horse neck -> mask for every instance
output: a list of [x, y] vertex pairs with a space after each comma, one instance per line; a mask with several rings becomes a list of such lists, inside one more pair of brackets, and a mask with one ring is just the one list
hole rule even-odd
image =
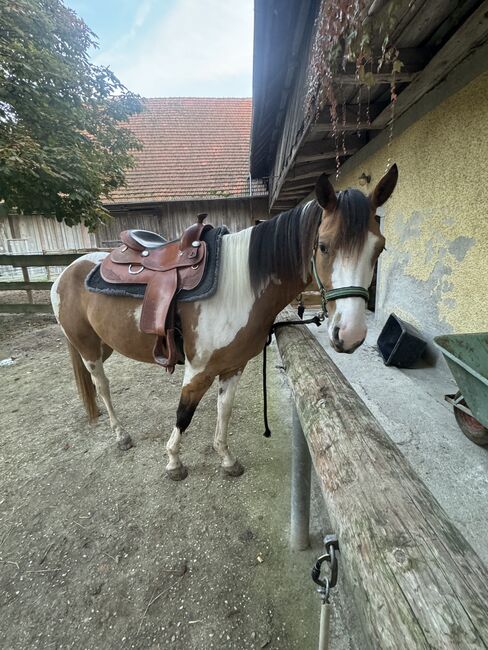
[[249, 262], [251, 283], [256, 293], [266, 293], [266, 297], [281, 309], [292, 301], [310, 283], [311, 258], [322, 211], [316, 202], [312, 201], [305, 205], [295, 208], [253, 228], [250, 237]]

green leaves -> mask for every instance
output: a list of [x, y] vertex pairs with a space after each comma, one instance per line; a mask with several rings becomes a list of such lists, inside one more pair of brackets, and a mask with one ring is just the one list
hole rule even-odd
[[97, 44], [95, 36], [78, 16], [58, 0], [0, 0], [0, 198], [8, 208], [15, 208], [26, 213], [39, 212], [72, 225], [82, 222], [92, 229], [108, 216], [101, 201], [123, 183], [126, 169], [133, 164], [132, 151], [140, 146], [124, 123], [130, 115], [143, 109], [139, 98], [128, 91], [108, 68], [93, 65], [89, 60], [88, 49]]

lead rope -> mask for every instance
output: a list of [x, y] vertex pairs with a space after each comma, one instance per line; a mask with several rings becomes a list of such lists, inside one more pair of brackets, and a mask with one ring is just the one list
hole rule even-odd
[[[336, 586], [337, 582], [338, 572], [337, 553], [339, 550], [339, 543], [336, 535], [329, 535], [324, 538], [324, 542], [327, 552], [317, 559], [316, 563], [312, 569], [312, 579], [318, 586], [317, 591], [319, 594], [322, 602], [321, 609], [318, 650], [328, 650], [330, 642], [330, 620], [332, 607], [329, 600], [330, 594], [330, 589]], [[324, 561], [330, 562], [330, 576], [320, 579], [321, 567]]]
[[[304, 320], [290, 321], [284, 321], [276, 323], [270, 329], [266, 343], [263, 349], [263, 400], [264, 420], [265, 430], [263, 434], [267, 438], [271, 437], [271, 431], [269, 427], [267, 411], [267, 381], [266, 377], [267, 363], [267, 348], [271, 343], [273, 334], [280, 327], [291, 325], [303, 325], [315, 323], [319, 327], [325, 318], [323, 313], [319, 315], [316, 315], [312, 318]], [[304, 312], [300, 310], [304, 307], [301, 301], [299, 307], [299, 314]]]

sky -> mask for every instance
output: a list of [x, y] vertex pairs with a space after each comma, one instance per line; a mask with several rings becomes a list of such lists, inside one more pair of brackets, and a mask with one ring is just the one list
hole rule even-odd
[[100, 49], [93, 51], [93, 60], [96, 64], [108, 66], [128, 89], [145, 97], [189, 96], [224, 97], [251, 97], [252, 70], [253, 0], [65, 0], [65, 4], [74, 10], [98, 37]]

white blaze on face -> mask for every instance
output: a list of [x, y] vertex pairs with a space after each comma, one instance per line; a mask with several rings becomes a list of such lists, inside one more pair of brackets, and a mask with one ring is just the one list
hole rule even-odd
[[[358, 257], [356, 254], [349, 256], [339, 252], [334, 259], [331, 278], [332, 288], [338, 288], [354, 286], [368, 289], [371, 283], [374, 268], [373, 257], [378, 237], [369, 231], [365, 243]], [[329, 338], [333, 340], [334, 329], [339, 328], [339, 338], [342, 342], [345, 351], [353, 348], [365, 339], [367, 331], [365, 316], [366, 312], [364, 299], [359, 297], [352, 297], [337, 300], [334, 316], [329, 324]]]

